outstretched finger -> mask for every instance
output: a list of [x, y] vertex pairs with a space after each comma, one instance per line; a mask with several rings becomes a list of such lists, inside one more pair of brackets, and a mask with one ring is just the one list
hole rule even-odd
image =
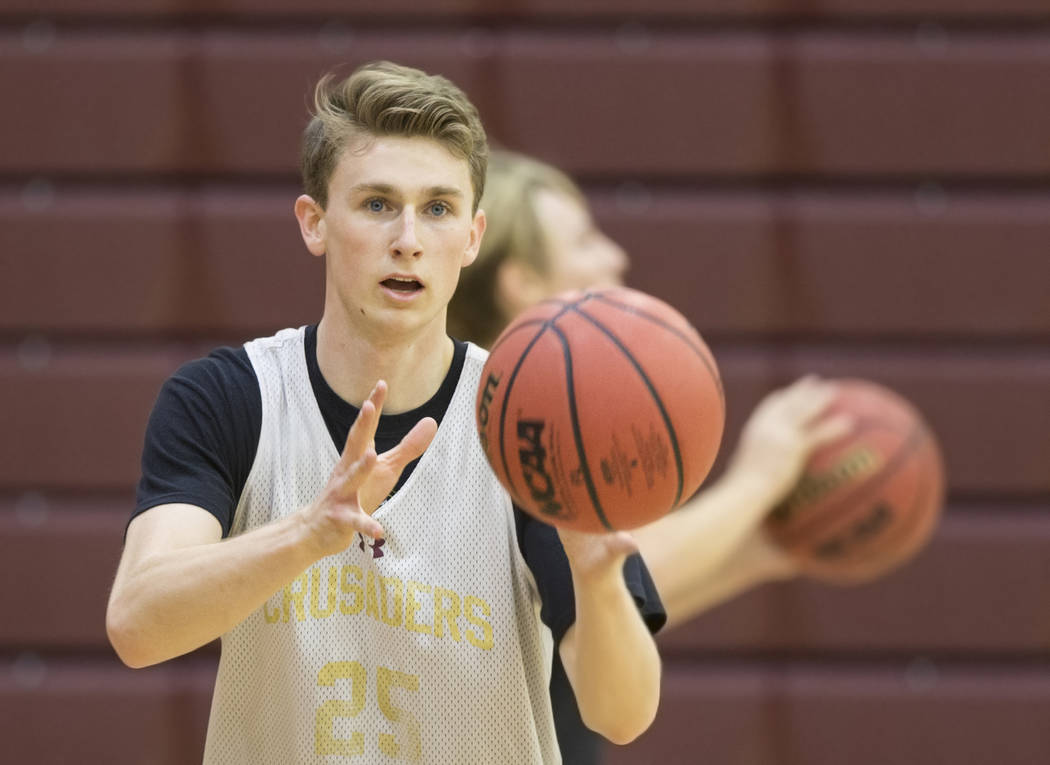
[[368, 399], [372, 402], [375, 407], [377, 412], [381, 414], [385, 400], [385, 397], [388, 389], [385, 380], [380, 379], [376, 383], [371, 392]]
[[401, 441], [382, 456], [399, 474], [408, 463], [422, 455], [430, 445], [437, 431], [437, 423], [433, 418], [425, 417], [419, 421]]
[[351, 466], [360, 459], [371, 446], [374, 433], [378, 424], [378, 415], [370, 400], [366, 400], [360, 410], [349, 430], [342, 454], [337, 468], [344, 473], [350, 470]]
[[374, 438], [378, 426], [381, 408], [386, 392], [386, 383], [380, 379], [363, 404], [349, 431], [340, 464], [343, 469], [348, 469], [350, 464], [361, 457], [368, 448], [374, 449]]

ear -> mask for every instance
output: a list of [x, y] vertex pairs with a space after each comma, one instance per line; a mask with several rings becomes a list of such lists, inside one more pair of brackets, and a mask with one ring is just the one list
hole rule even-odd
[[507, 259], [499, 266], [496, 276], [497, 303], [502, 307], [506, 316], [513, 317], [525, 309], [550, 296], [550, 292], [546, 279], [529, 265], [513, 259]]
[[321, 256], [325, 254], [326, 248], [325, 238], [326, 234], [326, 228], [324, 216], [324, 210], [311, 196], [303, 194], [297, 198], [294, 207], [295, 215], [298, 221], [303, 240], [309, 252], [315, 256]]
[[475, 215], [472, 223], [467, 247], [465, 251], [461, 267], [465, 267], [471, 265], [476, 259], [478, 255], [482, 239], [487, 223], [485, 212], [480, 207]]

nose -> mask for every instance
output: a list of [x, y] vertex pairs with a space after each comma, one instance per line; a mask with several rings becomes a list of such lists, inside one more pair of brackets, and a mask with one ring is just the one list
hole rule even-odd
[[397, 257], [417, 257], [422, 255], [422, 246], [418, 238], [416, 229], [417, 225], [415, 210], [407, 206], [397, 221], [398, 226], [391, 244], [391, 253]]

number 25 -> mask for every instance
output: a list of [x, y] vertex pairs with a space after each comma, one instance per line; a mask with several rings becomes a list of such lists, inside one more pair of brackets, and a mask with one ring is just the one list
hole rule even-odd
[[[315, 753], [323, 755], [339, 755], [351, 757], [363, 754], [365, 750], [365, 737], [363, 732], [355, 731], [346, 739], [334, 738], [333, 728], [336, 718], [355, 718], [364, 708], [366, 701], [367, 671], [360, 663], [343, 661], [327, 663], [319, 670], [317, 685], [333, 687], [338, 680], [350, 680], [352, 698], [325, 701], [317, 710], [315, 720]], [[392, 704], [391, 690], [397, 688], [418, 693], [420, 681], [417, 676], [378, 666], [376, 676], [378, 705], [382, 714], [396, 726], [401, 737], [385, 732], [378, 735], [378, 747], [385, 755], [414, 762], [421, 761], [421, 743], [418, 723], [413, 716]]]

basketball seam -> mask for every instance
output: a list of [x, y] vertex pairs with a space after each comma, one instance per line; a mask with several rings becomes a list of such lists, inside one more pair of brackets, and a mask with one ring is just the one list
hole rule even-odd
[[[838, 579], [846, 583], [852, 582], [851, 573], [855, 570], [859, 570], [860, 581], [864, 581], [868, 577], [890, 571], [908, 559], [917, 548], [914, 539], [905, 550], [893, 550], [893, 545], [900, 539], [910, 536], [922, 519], [916, 517], [915, 507], [924, 499], [931, 486], [922, 485], [909, 507], [906, 524], [897, 530], [892, 536], [878, 538], [880, 546], [874, 549], [869, 548], [857, 554], [853, 554], [845, 561], [825, 561], [818, 559], [812, 559], [807, 554], [803, 569], [815, 576], [828, 578], [832, 581]], [[887, 546], [893, 553], [887, 562], [885, 550]], [[874, 564], [878, 565], [874, 574], [868, 570]], [[842, 571], [843, 564], [849, 570]]]
[[[901, 539], [910, 539], [907, 548], [895, 552], [890, 567], [898, 565], [916, 551], [923, 538], [914, 536], [916, 530], [924, 525], [932, 527], [924, 515], [915, 510], [934, 490], [934, 483], [924, 475], [920, 475], [919, 483], [905, 516], [905, 521], [896, 529], [894, 534], [879, 538], [880, 545], [892, 547]], [[868, 548], [849, 560], [849, 565], [864, 566], [885, 555], [882, 551]], [[923, 438], [919, 442], [919, 446], [932, 445], [933, 438], [925, 428], [921, 428]], [[830, 565], [826, 570], [834, 574], [834, 566]]]
[[[788, 532], [786, 528], [788, 522], [780, 520], [777, 515], [783, 505], [791, 499], [803, 477], [804, 473], [798, 478], [794, 487], [773, 508], [767, 517], [767, 522], [776, 529], [781, 529], [782, 538], [786, 541]], [[870, 431], [879, 429], [880, 424], [877, 420], [861, 417], [856, 420], [856, 425], [849, 435], [857, 438]], [[853, 494], [848, 494], [834, 502], [831, 506], [837, 508], [844, 503], [849, 503], [853, 498]], [[812, 524], [823, 519], [825, 515], [820, 515], [806, 519], [799, 523]], [[806, 525], [795, 528], [794, 534], [809, 530], [810, 526]], [[856, 487], [851, 491], [858, 491], [866, 487]], [[891, 429], [891, 433], [897, 433], [897, 430]]]
[[[824, 532], [827, 526], [833, 525], [840, 508], [844, 505], [853, 505], [863, 500], [871, 494], [877, 494], [887, 480], [892, 478], [900, 462], [910, 457], [920, 443], [916, 438], [919, 434], [917, 427], [904, 438], [899, 449], [877, 474], [877, 479], [869, 484], [862, 484], [823, 509], [823, 512], [808, 519], [789, 533], [784, 531], [785, 544], [794, 545], [807, 536], [818, 536]], [[860, 421], [866, 425], [855, 431], [855, 435], [880, 428], [878, 421], [867, 418]]]
[[531, 320], [526, 320], [515, 324], [502, 333], [495, 344], [488, 351], [490, 356], [506, 341], [519, 330], [528, 327], [546, 323], [546, 319], [535, 319]]
[[590, 293], [596, 300], [623, 311], [638, 316], [658, 325], [681, 339], [701, 360], [716, 384], [724, 411], [725, 405], [725, 395], [720, 376], [717, 371], [713, 359], [702, 347], [695, 345], [693, 339], [678, 329], [656, 316], [636, 307], [608, 298], [603, 292]]
[[608, 337], [633, 366], [655, 402], [662, 418], [670, 439], [677, 473], [677, 482], [675, 498], [671, 506], [676, 507], [680, 502], [684, 484], [684, 468], [678, 439], [669, 415], [658, 393], [642, 367], [617, 336], [597, 319], [574, 305], [570, 307], [574, 312], [593, 324], [600, 331]]
[[[500, 455], [503, 466], [503, 471], [509, 485], [510, 492], [513, 496], [517, 491], [514, 480], [510, 472], [505, 447], [505, 429], [506, 415], [514, 383], [521, 368], [528, 355], [539, 339], [550, 326], [545, 320], [539, 330], [523, 351], [511, 373], [504, 396], [501, 408], [499, 426], [499, 443]], [[518, 505], [525, 505], [522, 501], [518, 499]]]
[[[571, 306], [565, 306], [555, 315], [546, 319], [526, 320], [515, 326], [506, 333], [506, 338], [520, 327], [541, 324], [540, 329], [523, 351], [513, 369], [505, 391], [500, 413], [499, 428], [499, 449], [504, 475], [506, 476], [508, 492], [519, 506], [524, 507], [527, 503], [519, 498], [524, 495], [515, 496], [517, 490], [510, 472], [505, 447], [505, 431], [506, 415], [514, 382], [525, 360], [532, 349], [546, 330], [553, 327], [553, 321], [563, 315], [569, 310]], [[489, 353], [491, 357], [492, 352], [500, 343], [498, 342]], [[586, 294], [581, 300], [588, 299]]]
[[572, 358], [568, 341], [561, 329], [552, 323], [550, 328], [559, 338], [562, 344], [566, 375], [567, 394], [570, 411], [570, 420], [581, 468], [581, 472], [583, 476], [593, 508], [602, 524], [610, 531], [615, 530], [608, 520], [601, 505], [590, 471], [579, 424], [575, 393]]

